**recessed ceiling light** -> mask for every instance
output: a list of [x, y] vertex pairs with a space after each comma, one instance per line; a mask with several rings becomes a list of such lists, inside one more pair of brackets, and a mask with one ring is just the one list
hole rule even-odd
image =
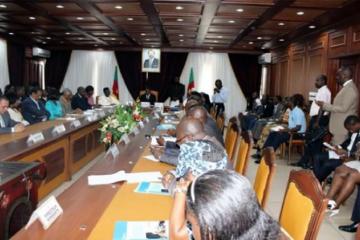
[[266, 48], [264, 46], [260, 48], [264, 50]]
[[236, 9], [237, 12], [241, 12], [245, 11], [241, 8]]
[[261, 40], [263, 38], [259, 36], [259, 37], [256, 38], [259, 40]]
[[46, 44], [46, 42], [44, 41], [41, 43]]
[[83, 38], [78, 38], [78, 40], [83, 40]]
[[36, 34], [36, 32], [31, 32], [31, 34]]
[[210, 50], [214, 49], [212, 48], [214, 47], [209, 47]]
[[232, 24], [236, 22], [233, 20], [229, 20], [228, 23], [232, 23]]
[[311, 29], [315, 29], [317, 27], [314, 25], [310, 25], [309, 28]]
[[63, 5], [56, 5], [56, 8], [61, 9], [65, 8], [64, 7]]
[[146, 36], [146, 33], [142, 33], [139, 35], [143, 36]]
[[94, 47], [97, 47], [99, 45], [95, 44]]
[[14, 35], [14, 33], [12, 32], [10, 32], [9, 35]]
[[302, 11], [298, 11], [296, 14], [300, 16], [304, 15], [305, 13]]
[[4, 4], [0, 4], [0, 8], [6, 8], [8, 7]]
[[249, 44], [251, 45], [255, 42], [250, 41]]
[[103, 33], [103, 35], [109, 35], [109, 33]]
[[111, 38], [111, 40], [116, 40], [116, 38]]
[[147, 38], [146, 40], [145, 38], [145, 41], [149, 41], [151, 40]]
[[286, 24], [284, 22], [280, 22], [279, 21], [278, 26], [284, 26]]
[[212, 42], [217, 43], [220, 41], [215, 40]]
[[280, 42], [284, 42], [286, 40], [282, 38], [279, 39]]
[[72, 34], [69, 32], [64, 33], [67, 35], [68, 35]]
[[180, 22], [184, 21], [184, 19], [180, 18], [178, 18], [177, 21]]
[[134, 19], [130, 17], [126, 19], [129, 21], [133, 21]]
[[80, 20], [84, 20], [84, 18], [82, 17], [78, 17], [75, 19]]
[[115, 9], [121, 9], [124, 8], [120, 5], [117, 5], [116, 4]]
[[179, 37], [183, 37], [185, 35], [183, 34], [179, 34]]
[[181, 6], [176, 6], [176, 10], [183, 10], [183, 7]]
[[46, 37], [46, 39], [50, 40], [52, 38], [50, 37]]
[[222, 36], [217, 36], [217, 38], [221, 38], [220, 39], [224, 37]]
[[184, 42], [184, 39], [181, 39], [178, 41], [183, 42]]
[[36, 18], [32, 16], [30, 16], [29, 19], [32, 20], [36, 20]]

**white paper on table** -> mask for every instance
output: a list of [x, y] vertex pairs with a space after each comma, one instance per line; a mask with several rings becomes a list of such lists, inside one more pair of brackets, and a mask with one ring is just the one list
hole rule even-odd
[[279, 125], [280, 126], [276, 126], [272, 128], [271, 127], [271, 131], [277, 132], [284, 129], [284, 127]]
[[[159, 136], [151, 136], [151, 145], [155, 146], [159, 145], [157, 141], [157, 138], [161, 137]], [[163, 137], [166, 143], [167, 142], [176, 142], [176, 138], [174, 137]]]
[[132, 183], [147, 182], [160, 182], [162, 178], [162, 174], [159, 172], [141, 172], [139, 173], [127, 173], [126, 175], [126, 179], [128, 183]]
[[159, 162], [158, 158], [157, 160], [153, 155], [148, 155], [143, 157], [145, 158], [145, 159], [156, 162]]
[[110, 184], [121, 181], [125, 181], [126, 179], [126, 175], [125, 171], [119, 171], [115, 173], [107, 175], [92, 175], [88, 176], [88, 184], [91, 185], [99, 185]]

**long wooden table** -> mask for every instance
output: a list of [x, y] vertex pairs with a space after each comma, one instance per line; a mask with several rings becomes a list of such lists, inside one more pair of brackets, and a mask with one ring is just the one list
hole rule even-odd
[[[61, 184], [70, 179], [73, 174], [103, 151], [104, 147], [100, 142], [99, 121], [89, 122], [83, 117], [77, 117], [81, 124], [80, 128], [71, 128], [71, 122], [64, 120], [59, 120], [43, 122], [26, 127], [25, 131], [21, 133], [4, 134], [0, 136], [0, 161], [13, 161], [32, 162], [36, 161], [45, 162], [47, 171], [47, 177], [40, 183], [39, 190], [39, 199], [41, 199]], [[28, 135], [42, 132], [46, 140], [33, 144], [27, 144]], [[56, 126], [62, 124], [66, 127], [66, 131], [60, 134], [53, 134], [52, 129]]]
[[[64, 210], [64, 212], [48, 230], [44, 231], [39, 221], [35, 221], [28, 230], [23, 229], [16, 234], [12, 239], [49, 239], [53, 240], [58, 239], [64, 239], [68, 240], [73, 239], [86, 239], [107, 207], [112, 201], [119, 191], [123, 191], [122, 183], [110, 185], [94, 186], [89, 186], [87, 180], [88, 175], [104, 174], [108, 174], [123, 170], [130, 172], [136, 164], [136, 170], [142, 170], [141, 160], [137, 163], [141, 156], [146, 145], [150, 141], [144, 136], [152, 134], [158, 121], [156, 120], [151, 120], [139, 134], [135, 136], [130, 136], [131, 142], [127, 145], [120, 145], [120, 155], [115, 159], [106, 157], [98, 162], [91, 168], [77, 181], [69, 188], [64, 191], [57, 199]], [[151, 163], [145, 164], [145, 169], [151, 168]], [[157, 166], [158, 163], [152, 163]], [[125, 194], [123, 197], [128, 198]], [[163, 169], [166, 169], [165, 164]]]

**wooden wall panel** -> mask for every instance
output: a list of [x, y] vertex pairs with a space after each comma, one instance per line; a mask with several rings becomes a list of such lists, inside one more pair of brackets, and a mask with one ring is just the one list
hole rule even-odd
[[350, 31], [351, 33], [350, 50], [352, 52], [360, 52], [360, 24], [354, 26], [352, 26]]
[[301, 54], [303, 55], [297, 56], [295, 56], [291, 58], [291, 63], [289, 71], [289, 94], [292, 95], [296, 93], [299, 93], [304, 95], [304, 82], [306, 81], [305, 76], [305, 55]]
[[289, 85], [288, 76], [288, 65], [289, 67], [288, 61], [284, 61], [280, 63], [280, 79], [279, 94], [283, 96], [287, 96], [288, 94], [288, 83]]

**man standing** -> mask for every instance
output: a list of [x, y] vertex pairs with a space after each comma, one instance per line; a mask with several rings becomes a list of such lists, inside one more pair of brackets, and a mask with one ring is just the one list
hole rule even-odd
[[333, 143], [336, 145], [341, 143], [345, 140], [347, 133], [345, 128], [342, 124], [348, 115], [358, 115], [359, 93], [357, 88], [355, 84], [352, 80], [352, 70], [348, 67], [341, 67], [336, 74], [336, 80], [338, 84], [342, 86], [342, 88], [335, 97], [333, 104], [327, 103], [323, 101], [316, 101], [316, 104], [320, 106], [323, 110], [331, 113], [329, 127], [330, 131], [333, 135]]
[[23, 124], [21, 123], [16, 122], [11, 119], [9, 114], [7, 110], [9, 106], [9, 100], [4, 96], [0, 96], [0, 134], [5, 133], [18, 132], [22, 132], [24, 129], [25, 128]]
[[226, 102], [228, 97], [228, 93], [227, 89], [222, 86], [222, 81], [219, 79], [218, 78], [215, 82], [214, 95], [212, 96], [212, 100], [217, 110], [216, 113], [217, 113], [216, 116], [217, 116], [225, 111], [225, 105], [224, 105]]
[[320, 108], [316, 103], [316, 101], [321, 101], [330, 105], [331, 101], [331, 93], [327, 86], [327, 77], [322, 74], [316, 78], [315, 82], [315, 86], [318, 90], [314, 100], [311, 105], [309, 116], [311, 117], [307, 133], [306, 144], [304, 154], [299, 162], [293, 164], [291, 165], [307, 168], [309, 167], [309, 161], [311, 157], [317, 154], [321, 151], [322, 147], [322, 141], [323, 137], [326, 133], [325, 127], [327, 127], [329, 120], [329, 116], [328, 112], [322, 112]]
[[180, 81], [179, 77], [175, 77], [174, 83], [171, 85], [169, 89], [169, 93], [170, 101], [179, 101], [179, 103], [183, 103], [183, 99], [185, 92], [185, 87], [184, 85], [180, 83]]
[[42, 90], [38, 87], [32, 87], [30, 91], [30, 96], [26, 99], [23, 101], [21, 109], [22, 110], [22, 114], [25, 120], [29, 122], [31, 124], [44, 121], [47, 121], [50, 116], [50, 113], [46, 111], [44, 104], [40, 101]]

